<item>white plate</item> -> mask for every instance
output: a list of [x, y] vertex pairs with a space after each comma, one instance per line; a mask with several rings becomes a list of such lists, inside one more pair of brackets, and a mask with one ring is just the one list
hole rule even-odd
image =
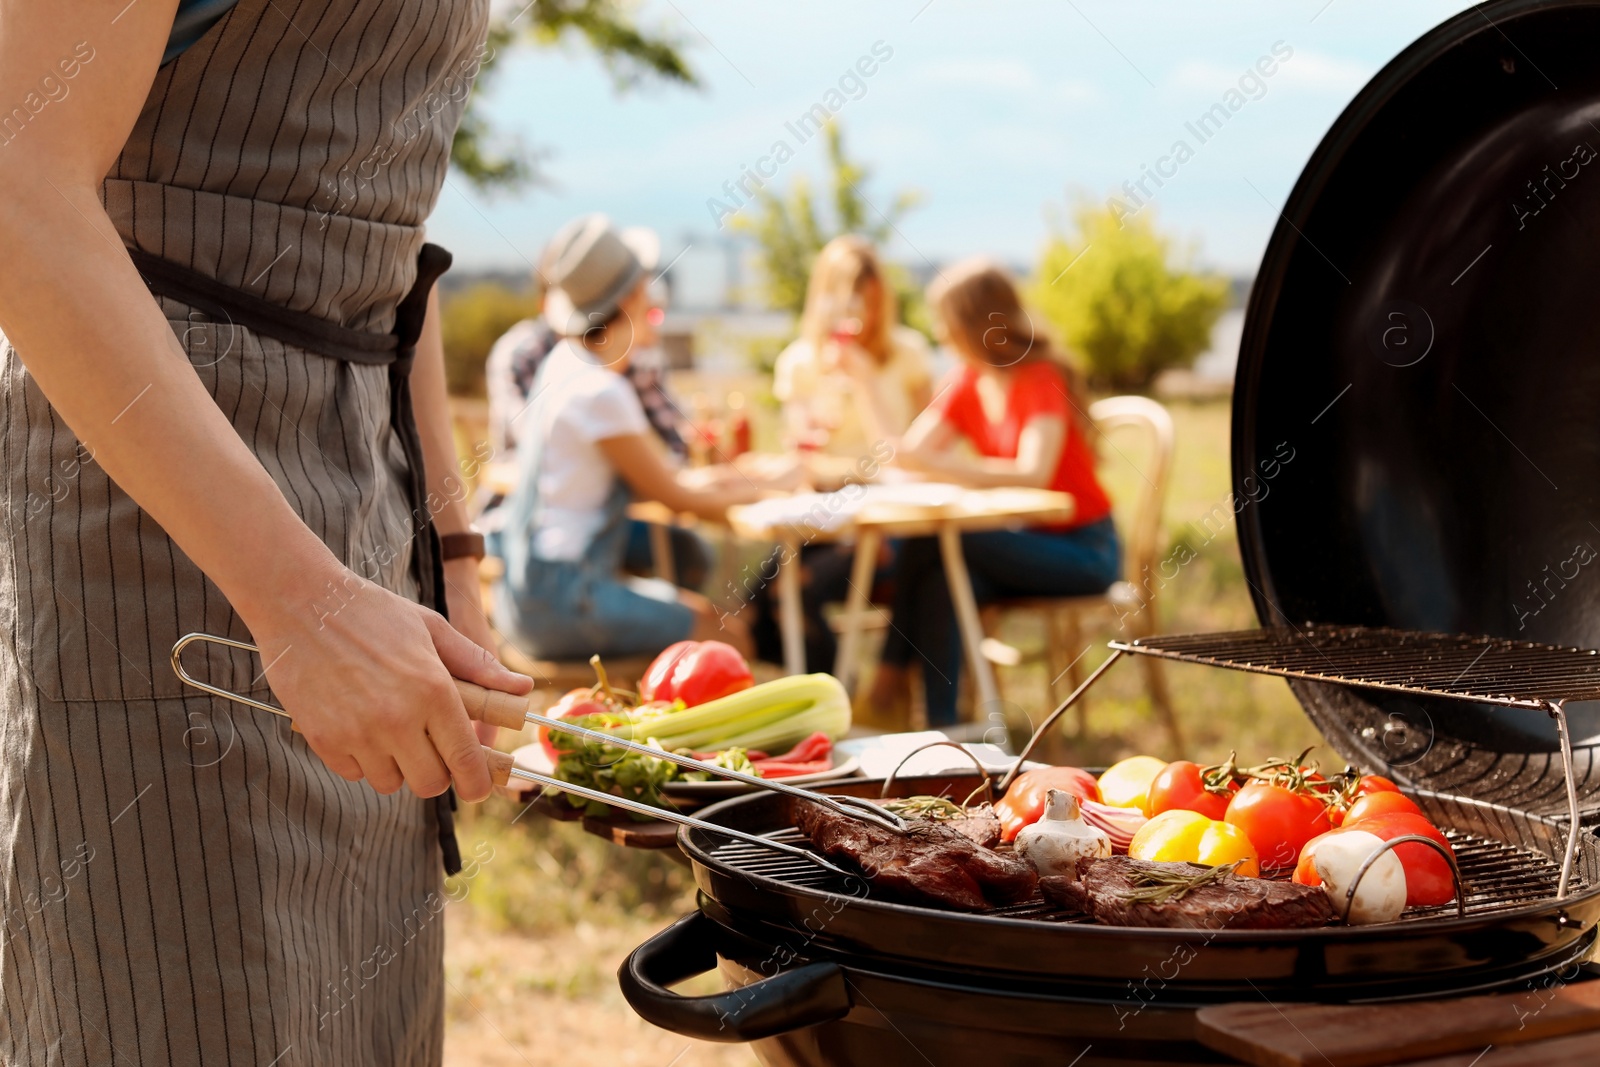
[[[940, 730], [875, 735], [843, 740], [834, 747], [842, 755], [852, 755], [860, 759], [862, 775], [869, 778], [884, 778], [905, 760], [896, 777], [916, 777], [946, 774], [970, 774], [975, 770], [973, 756], [990, 772], [1003, 772], [1011, 766], [1016, 758], [994, 744], [966, 743], [960, 746], [972, 755], [966, 756], [945, 744], [912, 754], [916, 750], [930, 743], [949, 739]], [[1046, 765], [1028, 760], [1022, 769], [1029, 770]]]
[[[722, 779], [715, 779], [705, 782], [669, 782], [662, 788], [665, 795], [689, 798], [705, 798], [738, 795], [756, 788], [739, 782]], [[514, 763], [517, 767], [537, 773], [552, 775], [554, 768], [543, 746], [538, 743], [532, 743], [513, 750]], [[859, 766], [859, 760], [853, 756], [828, 770], [773, 780], [794, 784], [801, 784], [835, 780], [853, 775]]]
[[[715, 779], [703, 782], [672, 781], [663, 786], [663, 792], [666, 796], [689, 798], [711, 798], [733, 796], [751, 792], [757, 788], [741, 782], [722, 779]], [[799, 785], [834, 781], [855, 775], [860, 761], [853, 757], [828, 770], [801, 775], [771, 779], [784, 784]]]
[[515, 748], [512, 753], [515, 767], [540, 774], [553, 775], [554, 767], [542, 744], [535, 742]]

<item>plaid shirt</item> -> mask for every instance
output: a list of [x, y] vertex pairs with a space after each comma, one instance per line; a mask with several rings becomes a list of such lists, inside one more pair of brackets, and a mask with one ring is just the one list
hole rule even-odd
[[[541, 318], [519, 323], [498, 340], [491, 351], [486, 368], [486, 381], [490, 411], [490, 443], [498, 452], [509, 454], [515, 450], [516, 442], [512, 424], [517, 414], [526, 409], [539, 367], [561, 339]], [[687, 456], [687, 447], [680, 428], [684, 417], [666, 389], [662, 369], [653, 361], [636, 359], [630, 362], [627, 373], [652, 428], [674, 454], [682, 458]]]

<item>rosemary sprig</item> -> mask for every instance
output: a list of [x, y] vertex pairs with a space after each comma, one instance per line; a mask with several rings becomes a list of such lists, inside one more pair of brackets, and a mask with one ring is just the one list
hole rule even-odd
[[1131, 903], [1162, 904], [1180, 900], [1194, 889], [1221, 881], [1227, 876], [1235, 873], [1243, 860], [1208, 868], [1196, 873], [1187, 873], [1169, 869], [1141, 869], [1132, 879], [1136, 887], [1127, 893], [1125, 899]]
[[947, 798], [927, 795], [919, 795], [910, 797], [885, 801], [882, 806], [894, 813], [906, 817], [919, 817], [934, 820], [945, 820], [965, 817], [968, 813], [966, 809]]

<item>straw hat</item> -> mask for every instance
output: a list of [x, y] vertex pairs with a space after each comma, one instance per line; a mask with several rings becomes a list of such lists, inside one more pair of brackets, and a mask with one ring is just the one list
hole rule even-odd
[[543, 273], [548, 284], [544, 307], [544, 318], [554, 331], [564, 336], [577, 336], [611, 318], [622, 299], [631, 292], [648, 268], [643, 259], [659, 259], [659, 240], [648, 230], [617, 231], [605, 215], [596, 213], [581, 217], [564, 225], [553, 237], [543, 259]]

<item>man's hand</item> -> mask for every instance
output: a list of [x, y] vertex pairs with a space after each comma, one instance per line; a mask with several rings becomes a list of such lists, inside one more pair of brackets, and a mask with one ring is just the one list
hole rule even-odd
[[520, 695], [531, 690], [532, 680], [502, 667], [493, 654], [464, 636], [440, 615], [340, 568], [332, 598], [310, 583], [299, 591], [287, 590], [267, 619], [245, 618], [260, 646], [269, 682], [310, 746], [334, 771], [352, 782], [364, 778], [380, 793], [392, 793], [407, 784], [417, 796], [432, 798], [454, 784], [463, 801], [478, 802], [491, 792], [487, 763], [452, 677]]

